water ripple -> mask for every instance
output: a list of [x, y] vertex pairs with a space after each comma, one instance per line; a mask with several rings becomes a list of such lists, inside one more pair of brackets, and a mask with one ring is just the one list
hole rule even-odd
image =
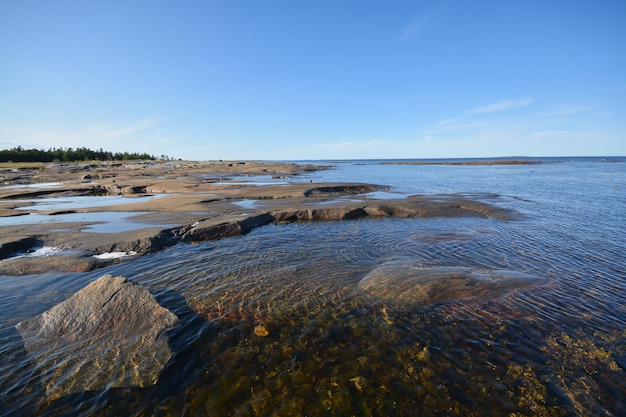
[[[504, 222], [491, 219], [387, 219], [269, 225], [242, 236], [195, 244], [179, 244], [161, 252], [85, 274], [47, 274], [23, 277], [1, 277], [0, 312], [0, 414], [61, 415], [348, 415], [469, 415], [489, 412], [504, 415], [626, 415], [624, 373], [626, 366], [626, 265], [622, 253], [626, 243], [622, 170], [615, 164], [600, 173], [587, 166], [583, 176], [569, 165], [538, 165], [531, 176], [521, 167], [420, 167], [382, 168], [378, 175], [390, 180], [402, 173], [399, 192], [491, 192], [506, 196], [493, 202], [525, 213], [524, 220]], [[13, 326], [21, 320], [48, 309], [105, 272], [125, 276], [147, 287], [161, 304], [179, 316], [182, 326], [169, 334], [174, 355], [155, 386], [143, 389], [108, 389], [71, 395], [48, 404], [36, 365], [29, 359]], [[463, 268], [470, 271], [510, 270], [540, 278], [542, 282], [531, 288], [518, 288], [500, 296], [442, 300], [428, 304], [396, 302], [365, 292], [358, 283], [375, 269], [400, 258], [417, 268]], [[367, 181], [370, 168], [353, 168]], [[65, 352], [52, 352], [62, 358]]]

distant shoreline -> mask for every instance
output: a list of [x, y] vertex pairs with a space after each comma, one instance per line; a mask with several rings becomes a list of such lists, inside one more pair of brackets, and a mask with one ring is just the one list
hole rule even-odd
[[534, 165], [541, 164], [541, 161], [531, 160], [477, 160], [473, 161], [391, 161], [379, 162], [379, 164], [388, 165], [465, 165]]

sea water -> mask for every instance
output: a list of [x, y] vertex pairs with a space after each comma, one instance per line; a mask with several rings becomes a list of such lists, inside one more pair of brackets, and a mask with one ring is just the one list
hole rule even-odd
[[[255, 229], [247, 235], [196, 244], [179, 244], [164, 251], [88, 273], [0, 277], [0, 415], [241, 415], [494, 415], [626, 415], [626, 158], [548, 158], [535, 165], [398, 165], [369, 161], [329, 161], [331, 169], [304, 175], [294, 180], [366, 182], [388, 186], [388, 193], [400, 196], [456, 193], [517, 211], [521, 218], [511, 221], [478, 218], [374, 219], [274, 224]], [[105, 272], [125, 276], [148, 288], [161, 304], [179, 316], [183, 325], [169, 334], [173, 354], [156, 385], [144, 388], [113, 388], [71, 395], [47, 402], [37, 364], [30, 360], [14, 324], [56, 305]], [[463, 297], [430, 303], [411, 303], [366, 292], [359, 284], [368, 274], [398, 262], [408, 268], [444, 270], [505, 271], [539, 278], [538, 284], [494, 296], [471, 297], [471, 287]]]

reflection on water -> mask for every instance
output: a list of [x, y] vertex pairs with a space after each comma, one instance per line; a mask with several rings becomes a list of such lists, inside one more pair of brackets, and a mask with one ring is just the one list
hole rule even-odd
[[[536, 191], [513, 180], [515, 170], [528, 167], [509, 167], [509, 190], [500, 184], [495, 191], [511, 198], [498, 199], [529, 215], [522, 221], [503, 222], [491, 219], [390, 219], [300, 223], [264, 226], [247, 235], [196, 244], [181, 244], [128, 263], [85, 274], [50, 274], [17, 278], [1, 277], [0, 314], [0, 411], [47, 415], [375, 415], [545, 415], [626, 415], [626, 327], [625, 262], [622, 253], [626, 237], [624, 230], [624, 196], [612, 193], [612, 181], [595, 181], [592, 189], [580, 190], [552, 173], [554, 167], [533, 166], [533, 170], [545, 170], [546, 180]], [[69, 395], [48, 403], [35, 365], [31, 362], [13, 326], [20, 320], [42, 312], [104, 273], [127, 276], [148, 288], [160, 303], [179, 316], [183, 325], [169, 334], [173, 355], [155, 387], [109, 389]], [[409, 259], [415, 268], [463, 267], [473, 271], [510, 270], [542, 279], [537, 285], [517, 288], [495, 299], [450, 298], [433, 304], [379, 297], [360, 288], [359, 282], [382, 265], [398, 259]], [[487, 186], [479, 182], [467, 192], [483, 192]], [[588, 169], [584, 177], [597, 175]]]
[[246, 199], [242, 200], [234, 201], [231, 203], [234, 204], [244, 209], [252, 210], [252, 209], [256, 208], [256, 206], [258, 202], [258, 200], [250, 199]]
[[35, 211], [56, 210], [77, 210], [86, 208], [103, 207], [125, 204], [140, 203], [149, 201], [153, 199], [165, 197], [167, 195], [153, 195], [137, 197], [113, 196], [77, 196], [53, 197], [24, 200], [5, 200], [9, 202], [31, 202], [35, 204], [29, 206], [19, 207], [16, 210], [31, 210]]
[[1, 185], [2, 190], [3, 189], [22, 189], [20, 188], [29, 189], [45, 189], [47, 188], [60, 186], [62, 184], [59, 182], [48, 182], [46, 183], [21, 184], [15, 185]]
[[153, 227], [172, 227], [176, 225], [172, 224], [151, 224], [142, 221], [137, 217], [151, 212], [90, 212], [88, 213], [71, 213], [52, 215], [47, 215], [31, 214], [22, 216], [4, 217], [0, 217], [0, 227], [5, 226], [28, 225], [47, 224], [45, 225], [56, 224], [62, 226], [67, 223], [86, 223], [82, 230], [90, 232], [101, 233], [117, 233]]

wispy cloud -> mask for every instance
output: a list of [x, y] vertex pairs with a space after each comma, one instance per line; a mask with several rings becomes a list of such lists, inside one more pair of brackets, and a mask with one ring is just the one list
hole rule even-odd
[[0, 128], [0, 137], [11, 137], [13, 141], [0, 143], [4, 148], [8, 144], [17, 142], [20, 146], [37, 148], [64, 147], [72, 147], [105, 148], [112, 151], [125, 150], [131, 151], [144, 150], [152, 145], [161, 133], [164, 117], [150, 116], [125, 124], [103, 123], [80, 127], [54, 128], [13, 127], [9, 128]]
[[490, 113], [502, 111], [507, 110], [514, 108], [523, 107], [533, 103], [535, 99], [529, 98], [519, 100], [506, 100], [496, 103], [491, 104], [470, 110], [471, 113]]
[[581, 105], [566, 105], [557, 107], [550, 111], [544, 113], [545, 116], [564, 116], [581, 113], [589, 111], [593, 109], [591, 106]]
[[406, 26], [400, 40], [402, 43], [410, 39], [417, 34], [435, 25], [436, 19], [433, 14], [425, 14], [418, 17], [413, 20]]
[[543, 131], [539, 131], [532, 133], [527, 136], [530, 138], [547, 138], [552, 137], [563, 134], [564, 133], [559, 131], [553, 130], [545, 130]]
[[484, 121], [476, 121], [457, 119], [443, 119], [430, 128], [421, 131], [425, 134], [431, 135], [435, 135], [445, 133], [474, 130], [488, 125], [488, 122]]
[[308, 148], [311, 150], [319, 150], [337, 152], [360, 150], [371, 149], [377, 149], [382, 146], [388, 146], [389, 144], [387, 140], [381, 139], [373, 139], [375, 140], [361, 141], [348, 141], [329, 143], [323, 143], [312, 145]]
[[102, 124], [89, 126], [85, 131], [76, 133], [77, 136], [88, 136], [91, 140], [96, 139], [99, 141], [113, 140], [131, 137], [135, 135], [144, 133], [156, 129], [162, 122], [164, 118], [156, 117], [148, 117], [126, 125], [118, 126], [110, 124]]

